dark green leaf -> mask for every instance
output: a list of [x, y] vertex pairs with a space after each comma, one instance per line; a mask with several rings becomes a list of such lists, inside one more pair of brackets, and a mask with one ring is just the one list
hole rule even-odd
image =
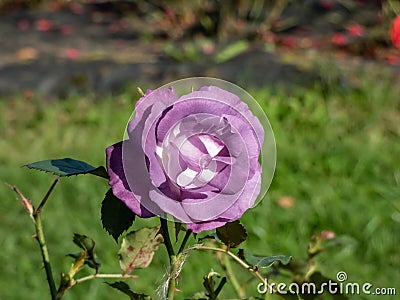
[[130, 289], [129, 285], [124, 282], [120, 281], [112, 283], [106, 283], [110, 286], [120, 291], [130, 297], [131, 300], [150, 300], [151, 298], [152, 297], [143, 294], [139, 294], [134, 292]]
[[102, 203], [101, 214], [101, 218], [103, 226], [108, 233], [117, 241], [119, 236], [126, 230], [130, 227], [135, 219], [135, 214], [119, 199], [113, 195], [112, 189], [109, 189]]
[[243, 249], [239, 249], [239, 256], [240, 258], [245, 260], [246, 262], [252, 266], [255, 266], [259, 268], [265, 268], [269, 267], [277, 261], [278, 261], [282, 264], [286, 265], [291, 261], [292, 257], [292, 256], [279, 255], [271, 256], [256, 256], [251, 254], [247, 251]]
[[129, 233], [123, 240], [121, 247], [118, 253], [120, 258], [120, 266], [124, 274], [128, 274], [132, 272], [135, 268], [146, 268], [150, 263], [153, 257], [154, 253], [157, 249], [159, 244], [163, 241], [163, 236], [159, 233], [160, 229], [160, 225], [152, 228], [143, 228], [137, 231]]
[[100, 166], [93, 170], [94, 171], [88, 172], [93, 175], [94, 175], [107, 179], [109, 179], [109, 176], [105, 168], [103, 167], [105, 166]]
[[200, 242], [204, 240], [210, 239], [215, 240], [221, 243], [223, 242], [220, 240], [215, 232], [208, 234], [202, 237], [198, 237], [198, 241]]
[[108, 175], [104, 168], [105, 167], [95, 167], [90, 165], [85, 162], [69, 158], [65, 158], [63, 159], [45, 160], [32, 163], [25, 166], [29, 168], [38, 170], [52, 173], [59, 176], [67, 176], [83, 174], [87, 174], [89, 173], [101, 177], [108, 178]]
[[227, 223], [223, 226], [216, 229], [216, 234], [219, 239], [226, 245], [227, 245], [232, 248], [236, 247], [246, 240], [247, 236], [247, 234], [246, 230], [242, 224], [241, 224], [238, 219], [237, 221]]

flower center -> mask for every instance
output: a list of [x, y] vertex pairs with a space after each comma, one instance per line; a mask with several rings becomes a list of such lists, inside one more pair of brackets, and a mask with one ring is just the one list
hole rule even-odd
[[[190, 118], [177, 123], [174, 127], [170, 129], [163, 142], [161, 147], [158, 147], [157, 153], [160, 158], [164, 168], [165, 172], [172, 181], [181, 189], [193, 189], [200, 188], [205, 186], [214, 179], [221, 169], [228, 164], [229, 158], [225, 155], [229, 154], [225, 145], [219, 138], [214, 135], [210, 127], [206, 128], [197, 126], [200, 119]], [[221, 125], [220, 119], [217, 124]]]

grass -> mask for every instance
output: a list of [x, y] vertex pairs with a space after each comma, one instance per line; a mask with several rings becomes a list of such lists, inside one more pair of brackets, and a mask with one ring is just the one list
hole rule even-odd
[[[326, 229], [346, 237], [349, 243], [344, 246], [331, 249], [319, 257], [317, 264], [327, 276], [335, 278], [337, 272], [345, 270], [351, 282], [370, 282], [376, 287], [396, 287], [399, 294], [400, 258], [399, 250], [400, 230], [400, 172], [399, 168], [400, 132], [398, 121], [400, 116], [399, 88], [392, 85], [389, 81], [371, 82], [366, 79], [359, 89], [343, 89], [334, 85], [325, 93], [318, 88], [288, 95], [267, 89], [250, 91], [268, 115], [276, 136], [278, 159], [275, 177], [266, 198], [259, 206], [247, 212], [241, 220], [250, 235], [244, 246], [256, 254], [291, 254], [296, 261], [305, 258], [308, 242], [312, 234]], [[0, 102], [1, 117], [0, 122], [0, 181], [16, 185], [37, 205], [55, 177], [19, 167], [29, 162], [52, 158], [72, 157], [97, 165], [104, 165], [104, 148], [121, 139], [137, 95], [126, 93], [117, 97], [104, 97], [101, 101], [77, 96], [64, 101], [52, 102], [17, 100]], [[96, 241], [103, 272], [119, 272], [117, 257], [118, 247], [102, 228], [100, 217], [101, 202], [108, 187], [106, 181], [92, 176], [79, 176], [61, 180], [44, 211], [44, 228], [57, 281], [59, 272], [68, 271], [71, 260], [64, 255], [78, 250], [72, 243], [72, 234], [76, 232], [89, 235]], [[43, 299], [49, 295], [37, 245], [32, 238], [33, 226], [20, 204], [15, 201], [15, 195], [4, 185], [0, 185], [0, 192], [2, 196], [0, 238], [1, 249], [0, 256], [0, 299]], [[192, 253], [185, 264], [179, 284], [178, 298], [188, 297], [201, 289], [202, 276], [212, 269], [222, 271], [210, 253]], [[134, 271], [141, 276], [130, 285], [138, 292], [153, 293], [155, 285], [160, 284], [167, 264], [166, 250], [160, 247], [149, 269]], [[109, 299], [123, 296], [105, 285], [102, 280], [95, 280], [77, 286], [67, 293], [66, 299]], [[294, 199], [294, 205], [286, 208], [279, 205], [279, 199], [287, 196]], [[232, 287], [228, 284], [220, 298], [234, 298]], [[134, 227], [139, 228], [145, 223], [140, 220]], [[254, 287], [249, 289], [256, 296], [256, 286], [253, 282]], [[236, 273], [243, 273], [240, 269], [233, 266]], [[158, 220], [147, 220], [154, 224]], [[395, 299], [393, 295], [384, 299]]]

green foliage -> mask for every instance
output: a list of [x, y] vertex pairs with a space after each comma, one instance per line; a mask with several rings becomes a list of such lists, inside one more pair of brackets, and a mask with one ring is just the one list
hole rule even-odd
[[240, 249], [239, 252], [239, 257], [246, 261], [249, 264], [254, 267], [261, 268], [266, 268], [270, 267], [276, 262], [278, 262], [284, 265], [288, 265], [292, 258], [292, 256], [283, 255], [265, 256], [256, 256], [249, 253], [250, 252], [244, 249]]
[[223, 226], [216, 229], [216, 234], [219, 239], [226, 245], [231, 248], [234, 248], [238, 246], [247, 239], [247, 232], [243, 225], [241, 224], [239, 220], [235, 220], [237, 221], [227, 223]]
[[96, 168], [90, 165], [85, 162], [69, 158], [60, 159], [46, 160], [36, 162], [24, 165], [29, 168], [52, 173], [59, 176], [67, 176], [83, 174], [92, 174], [104, 178], [108, 178], [107, 172], [105, 170], [102, 166]]
[[137, 231], [130, 232], [122, 241], [121, 248], [118, 253], [120, 258], [120, 266], [124, 274], [129, 274], [137, 268], [146, 268], [151, 263], [153, 256], [159, 245], [163, 240], [162, 236], [159, 232], [161, 227], [157, 226], [152, 228], [143, 228]]
[[114, 238], [116, 242], [121, 234], [131, 226], [135, 219], [135, 215], [121, 200], [114, 196], [111, 187], [107, 192], [105, 197], [102, 203], [101, 212], [101, 219], [104, 229]]
[[[277, 171], [267, 197], [256, 208], [245, 213], [242, 222], [246, 224], [248, 236], [245, 247], [253, 253], [290, 253], [294, 258], [291, 263], [305, 258], [310, 237], [324, 230], [332, 230], [340, 241], [343, 234], [346, 238], [336, 246], [327, 248], [315, 257], [314, 264], [327, 278], [335, 278], [337, 271], [345, 270], [352, 282], [372, 282], [375, 286], [400, 288], [396, 280], [400, 275], [400, 257], [398, 250], [400, 211], [398, 203], [400, 173], [396, 169], [398, 158], [395, 154], [400, 152], [398, 122], [400, 115], [398, 104], [399, 89], [378, 70], [356, 77], [363, 81], [358, 90], [331, 85], [328, 91], [316, 89], [285, 94], [269, 89], [250, 91], [265, 110], [273, 127], [277, 141], [278, 153]], [[53, 179], [46, 174], [28, 172], [17, 167], [40, 157], [78, 157], [97, 165], [104, 164], [104, 148], [121, 139], [125, 121], [129, 119], [132, 107], [132, 93], [127, 93], [122, 96], [101, 99], [95, 102], [83, 97], [71, 98], [62, 102], [42, 103], [18, 99], [0, 102], [0, 133], [0, 180], [14, 184], [34, 202], [42, 198]], [[70, 241], [66, 238], [73, 232], [88, 232], [97, 242], [96, 251], [101, 258], [103, 271], [119, 273], [119, 266], [115, 262], [116, 244], [102, 231], [99, 218], [101, 197], [108, 189], [107, 182], [89, 176], [71, 177], [58, 185], [46, 206], [46, 214], [43, 220], [51, 256], [55, 262], [54, 275], [69, 269], [71, 261], [65, 258], [65, 249], [70, 249]], [[37, 255], [37, 247], [27, 230], [32, 225], [24, 210], [13, 199], [14, 193], [3, 185], [4, 200], [0, 209], [1, 221], [0, 234], [1, 250], [0, 298], [15, 300], [26, 298], [41, 299], [48, 293], [43, 276], [31, 276], [44, 266]], [[210, 253], [191, 251], [179, 278], [180, 297], [187, 298], [199, 290], [199, 284], [212, 265], [217, 273], [224, 273]], [[153, 293], [154, 282], [162, 279], [166, 258], [164, 251], [159, 251], [148, 268], [134, 271], [140, 276], [134, 282], [134, 290], [147, 294]], [[112, 289], [105, 289], [102, 280], [94, 280], [72, 288], [65, 296], [66, 300], [82, 299], [99, 300], [113, 299], [116, 295]], [[220, 299], [235, 299], [235, 293], [229, 280], [220, 295]], [[159, 221], [136, 219], [132, 229], [156, 225]], [[249, 276], [232, 264], [233, 271], [241, 282], [248, 282]], [[256, 281], [251, 281], [248, 285], [249, 294], [256, 295]], [[291, 206], [282, 205], [281, 199], [288, 196], [294, 199]], [[366, 75], [376, 76], [380, 79], [366, 79]], [[379, 300], [379, 296], [371, 296], [367, 298]], [[281, 298], [272, 296], [273, 300]]]

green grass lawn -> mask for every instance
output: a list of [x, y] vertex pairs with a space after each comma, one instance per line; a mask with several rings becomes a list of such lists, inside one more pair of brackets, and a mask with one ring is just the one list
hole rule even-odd
[[[400, 139], [400, 89], [387, 81], [375, 82], [366, 80], [360, 88], [346, 90], [332, 85], [327, 93], [319, 89], [293, 92], [290, 96], [267, 89], [250, 91], [268, 115], [275, 134], [278, 154], [276, 174], [265, 200], [255, 208], [247, 212], [242, 219], [249, 235], [244, 247], [254, 253], [267, 255], [280, 254], [292, 255], [295, 261], [305, 259], [308, 242], [312, 234], [328, 229], [347, 238], [348, 244], [333, 248], [319, 256], [317, 263], [327, 276], [334, 278], [339, 271], [346, 271], [351, 282], [369, 282], [378, 287], [396, 287], [399, 294], [400, 260], [399, 246], [400, 236]], [[120, 140], [138, 94], [127, 94], [96, 100], [76, 96], [64, 101], [52, 102], [17, 100], [0, 100], [0, 181], [14, 184], [37, 205], [54, 179], [52, 175], [22, 168], [24, 164], [44, 159], [70, 157], [83, 160], [95, 165], [104, 165], [106, 147]], [[71, 240], [74, 232], [89, 235], [96, 241], [103, 272], [118, 272], [117, 245], [102, 228], [100, 217], [101, 201], [108, 188], [106, 180], [87, 175], [62, 179], [45, 208], [43, 222], [57, 283], [61, 271], [68, 271], [71, 260], [64, 255], [78, 250]], [[38, 247], [32, 237], [34, 226], [11, 190], [1, 183], [0, 228], [0, 299], [47, 299], [48, 291]], [[189, 256], [179, 281], [178, 300], [190, 296], [201, 289], [202, 276], [210, 270], [221, 270], [211, 253], [194, 253]], [[156, 284], [161, 284], [167, 265], [167, 259], [164, 247], [160, 247], [149, 269], [135, 271], [141, 278], [130, 282], [132, 287], [137, 292], [152, 293]], [[77, 286], [67, 293], [65, 299], [124, 299], [123, 295], [105, 285], [100, 278]], [[233, 290], [228, 282], [220, 299], [235, 298]], [[294, 206], [285, 208], [279, 205], [281, 197], [294, 198]], [[256, 281], [249, 287], [249, 294], [256, 295]], [[373, 296], [354, 296], [353, 299], [374, 299]], [[375, 299], [396, 299], [396, 296], [383, 296]], [[242, 270], [234, 265], [234, 270], [241, 274]], [[149, 223], [158, 223], [156, 218]], [[133, 226], [140, 227], [143, 221]]]

